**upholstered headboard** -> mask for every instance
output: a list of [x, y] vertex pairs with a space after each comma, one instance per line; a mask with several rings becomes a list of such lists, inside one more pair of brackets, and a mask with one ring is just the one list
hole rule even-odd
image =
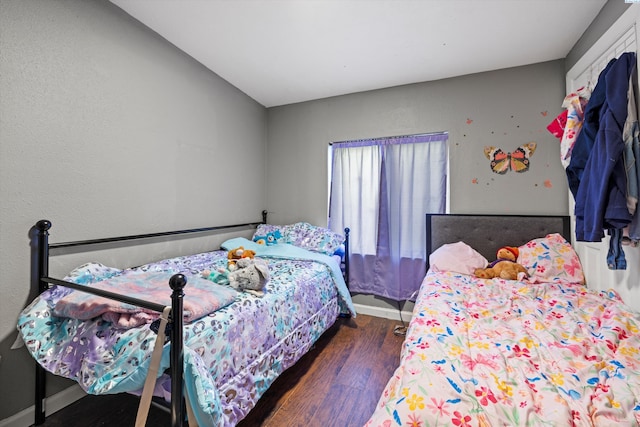
[[482, 215], [466, 214], [426, 214], [426, 250], [427, 256], [444, 244], [462, 241], [469, 245], [489, 260], [495, 259], [497, 250], [503, 246], [520, 246], [533, 239], [542, 237], [552, 233], [560, 233], [567, 241], [571, 241], [570, 220], [569, 216]]

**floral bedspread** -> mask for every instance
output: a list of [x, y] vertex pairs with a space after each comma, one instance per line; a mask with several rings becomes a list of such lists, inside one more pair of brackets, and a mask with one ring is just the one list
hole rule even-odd
[[[295, 363], [334, 322], [342, 308], [329, 268], [322, 263], [304, 260], [268, 259], [270, 274], [265, 296], [261, 298], [241, 292], [233, 303], [185, 326], [185, 388], [194, 408], [199, 426], [234, 425], [245, 416], [280, 373]], [[37, 298], [19, 317], [18, 328], [27, 347], [36, 360], [51, 373], [76, 380], [89, 394], [133, 392], [142, 388], [156, 335], [146, 325], [126, 330], [115, 330], [110, 323], [100, 318], [85, 321], [53, 316], [52, 309], [58, 300], [71, 291], [61, 287], [54, 287]], [[227, 265], [226, 251], [216, 251], [187, 257], [179, 257], [143, 266], [135, 270], [182, 273], [189, 277], [197, 276], [201, 271]], [[120, 275], [122, 271], [91, 263], [75, 270], [67, 279], [82, 283], [96, 282], [106, 277]], [[164, 374], [158, 381], [156, 393], [169, 395], [170, 379]], [[169, 366], [169, 342], [164, 347], [160, 373]], [[189, 292], [188, 282], [184, 293]]]
[[636, 426], [640, 425], [640, 315], [627, 308], [613, 292], [597, 293], [579, 284], [562, 281], [535, 284], [497, 279], [485, 280], [458, 273], [429, 271], [423, 282], [403, 346], [400, 365], [388, 383], [367, 426]]

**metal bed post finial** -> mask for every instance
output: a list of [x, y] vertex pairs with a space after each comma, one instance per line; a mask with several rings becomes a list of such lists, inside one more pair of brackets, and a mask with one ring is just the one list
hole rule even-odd
[[171, 346], [170, 350], [171, 370], [171, 423], [172, 427], [182, 426], [184, 421], [183, 384], [183, 362], [184, 358], [183, 347], [183, 300], [184, 294], [183, 290], [187, 283], [186, 277], [182, 274], [174, 274], [169, 281], [169, 285], [173, 291], [171, 297], [172, 301], [171, 320]]
[[[48, 232], [52, 225], [51, 221], [45, 220], [40, 220], [34, 225], [37, 232], [37, 261], [34, 274], [38, 282], [38, 294], [43, 292], [48, 288], [48, 284], [42, 278], [48, 276], [48, 259], [49, 255]], [[46, 371], [40, 364], [36, 363], [35, 368], [35, 403], [34, 425], [41, 425], [45, 422], [46, 414], [45, 402], [46, 396]]]
[[267, 224], [267, 218], [268, 212], [266, 209], [262, 211], [262, 222], [263, 224]]

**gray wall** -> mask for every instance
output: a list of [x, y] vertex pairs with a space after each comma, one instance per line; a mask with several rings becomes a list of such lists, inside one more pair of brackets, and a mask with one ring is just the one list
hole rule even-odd
[[[540, 64], [355, 94], [273, 108], [268, 111], [268, 204], [273, 221], [288, 222], [303, 219], [326, 225], [327, 177], [327, 146], [334, 141], [440, 131], [449, 131], [451, 182], [451, 211], [458, 213], [537, 213], [566, 214], [568, 208], [566, 179], [559, 158], [559, 141], [546, 130], [546, 126], [560, 112], [564, 89], [564, 63], [560, 60]], [[530, 172], [518, 174], [512, 172], [502, 175], [493, 173], [483, 152], [484, 146], [497, 146], [509, 151], [531, 141], [537, 142], [537, 149], [531, 159]]]
[[[66, 0], [0, 0], [0, 270], [0, 421], [33, 404], [33, 361], [24, 349], [9, 350], [16, 337], [15, 326], [19, 311], [31, 300], [29, 264], [30, 252], [29, 229], [39, 218], [52, 220], [51, 242], [181, 229], [259, 220], [266, 203], [265, 186], [266, 109], [106, 1]], [[54, 392], [71, 383], [53, 380], [49, 392]], [[109, 259], [114, 265], [131, 261], [117, 256]]]
[[587, 51], [620, 17], [632, 4], [631, 2], [627, 3], [619, 0], [608, 0], [599, 13], [578, 41], [566, 56], [565, 67], [565, 72], [572, 68], [575, 64]]
[[[455, 213], [568, 214], [568, 195], [566, 179], [559, 157], [559, 141], [546, 130], [546, 126], [562, 111], [561, 105], [564, 94], [564, 62], [559, 60], [539, 64], [320, 100], [268, 109], [268, 204], [271, 220], [277, 224], [304, 220], [326, 225], [327, 195], [327, 147], [330, 142], [364, 138], [442, 131], [449, 131], [450, 163], [450, 210]], [[497, 146], [508, 152], [531, 141], [538, 143], [528, 172], [499, 175], [491, 171], [483, 150], [485, 146]], [[354, 301], [359, 303], [394, 308], [395, 304], [371, 296], [357, 295]]]

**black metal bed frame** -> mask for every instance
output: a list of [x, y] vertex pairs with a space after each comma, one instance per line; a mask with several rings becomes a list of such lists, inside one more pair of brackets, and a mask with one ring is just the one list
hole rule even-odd
[[[77, 241], [50, 244], [48, 240], [52, 223], [47, 220], [40, 220], [35, 224], [36, 240], [35, 276], [38, 281], [38, 293], [42, 293], [49, 288], [49, 284], [59, 285], [115, 300], [162, 313], [165, 306], [163, 305], [95, 288], [79, 285], [75, 283], [49, 277], [49, 249], [57, 249], [154, 238], [184, 234], [191, 234], [245, 227], [253, 227], [267, 223], [267, 210], [262, 210], [262, 222], [237, 224], [145, 234]], [[186, 415], [183, 393], [183, 307], [184, 289], [187, 284], [187, 278], [182, 274], [174, 274], [169, 281], [169, 286], [172, 290], [171, 299], [170, 331], [168, 335], [171, 343], [170, 354], [171, 398], [170, 410], [172, 427], [182, 426]], [[45, 401], [46, 397], [46, 371], [40, 364], [36, 363], [35, 390], [35, 425], [40, 425], [44, 423], [46, 418]], [[342, 266], [348, 287], [349, 267], [349, 228], [345, 228], [345, 253]]]

